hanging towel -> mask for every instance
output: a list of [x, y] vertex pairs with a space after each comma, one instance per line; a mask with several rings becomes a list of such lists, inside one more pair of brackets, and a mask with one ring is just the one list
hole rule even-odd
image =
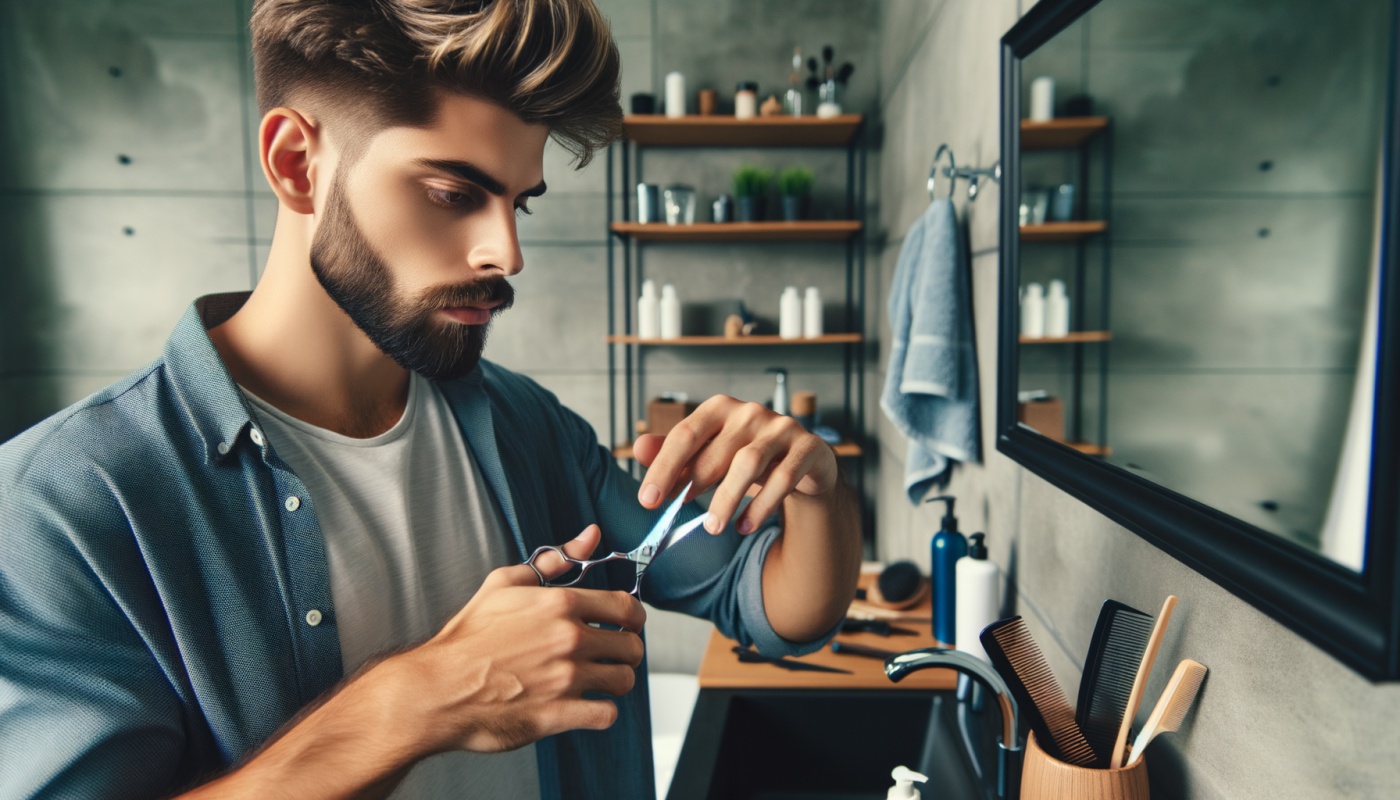
[[945, 482], [954, 461], [980, 463], [977, 363], [973, 336], [970, 283], [962, 239], [951, 199], [935, 200], [907, 232], [898, 260], [888, 306], [893, 341], [880, 405], [888, 418], [909, 440], [903, 481], [911, 503], [917, 505], [935, 482]]

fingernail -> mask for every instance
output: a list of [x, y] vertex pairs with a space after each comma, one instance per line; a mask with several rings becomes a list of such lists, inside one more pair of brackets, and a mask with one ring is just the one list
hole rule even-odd
[[754, 525], [752, 521], [748, 519], [743, 519], [738, 526], [739, 534], [746, 535], [753, 531]]
[[660, 490], [654, 485], [648, 484], [642, 488], [639, 495], [639, 499], [642, 505], [647, 506], [655, 505], [660, 499]]
[[720, 533], [723, 529], [723, 525], [719, 518], [714, 513], [708, 513], [704, 525], [705, 529], [712, 534]]

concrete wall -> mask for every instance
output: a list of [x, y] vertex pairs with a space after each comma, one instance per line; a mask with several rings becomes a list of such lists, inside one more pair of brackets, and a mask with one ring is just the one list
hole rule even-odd
[[[1154, 611], [1168, 593], [1182, 598], [1158, 661], [1167, 665], [1189, 656], [1212, 668], [1198, 703], [1181, 732], [1154, 743], [1149, 760], [1155, 796], [1241, 800], [1250, 798], [1393, 797], [1400, 786], [1400, 764], [1394, 757], [1400, 738], [1400, 686], [1372, 685], [1258, 611], [996, 452], [993, 438], [998, 275], [996, 189], [972, 203], [957, 200], [970, 230], [976, 328], [982, 384], [985, 464], [960, 469], [949, 488], [960, 497], [964, 530], [988, 532], [993, 558], [1010, 578], [1010, 606], [1028, 619], [1063, 686], [1075, 689], [1099, 604], [1108, 597]], [[988, 165], [998, 156], [999, 39], [1032, 4], [1015, 0], [892, 0], [882, 4], [882, 106], [886, 124], [880, 186], [882, 225], [890, 237], [882, 260], [881, 287], [887, 291], [902, 235], [927, 202], [923, 183], [938, 142], [952, 144], [960, 164]], [[886, 559], [911, 558], [928, 568], [928, 542], [939, 521], [932, 507], [911, 509], [898, 483], [906, 442], [881, 420], [879, 530], [880, 553]], [[1171, 669], [1158, 669], [1147, 696], [1155, 699]]]

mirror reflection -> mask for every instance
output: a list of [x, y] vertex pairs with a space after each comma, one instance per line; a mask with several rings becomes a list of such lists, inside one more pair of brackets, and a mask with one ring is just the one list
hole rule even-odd
[[1023, 61], [1019, 421], [1037, 431], [1358, 570], [1362, 567], [1373, 387], [1380, 146], [1384, 122], [1390, 3], [1375, 1], [1335, 4], [1314, 0], [1251, 0], [1224, 5], [1206, 0], [1111, 0], [1096, 7]]

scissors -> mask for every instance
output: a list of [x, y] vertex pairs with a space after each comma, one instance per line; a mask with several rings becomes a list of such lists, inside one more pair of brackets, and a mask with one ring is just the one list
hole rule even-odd
[[[687, 495], [693, 486], [693, 481], [670, 504], [638, 547], [629, 552], [614, 552], [598, 559], [582, 560], [569, 557], [560, 546], [540, 546], [523, 562], [535, 572], [542, 586], [566, 587], [576, 585], [593, 566], [618, 560], [628, 560], [634, 562], [636, 570], [636, 583], [629, 593], [638, 597], [643, 577], [650, 564], [657, 556], [701, 525], [706, 516], [701, 515], [677, 528], [672, 528]], [[548, 580], [534, 563], [544, 552], [552, 552], [569, 565], [569, 570], [557, 579]]]

